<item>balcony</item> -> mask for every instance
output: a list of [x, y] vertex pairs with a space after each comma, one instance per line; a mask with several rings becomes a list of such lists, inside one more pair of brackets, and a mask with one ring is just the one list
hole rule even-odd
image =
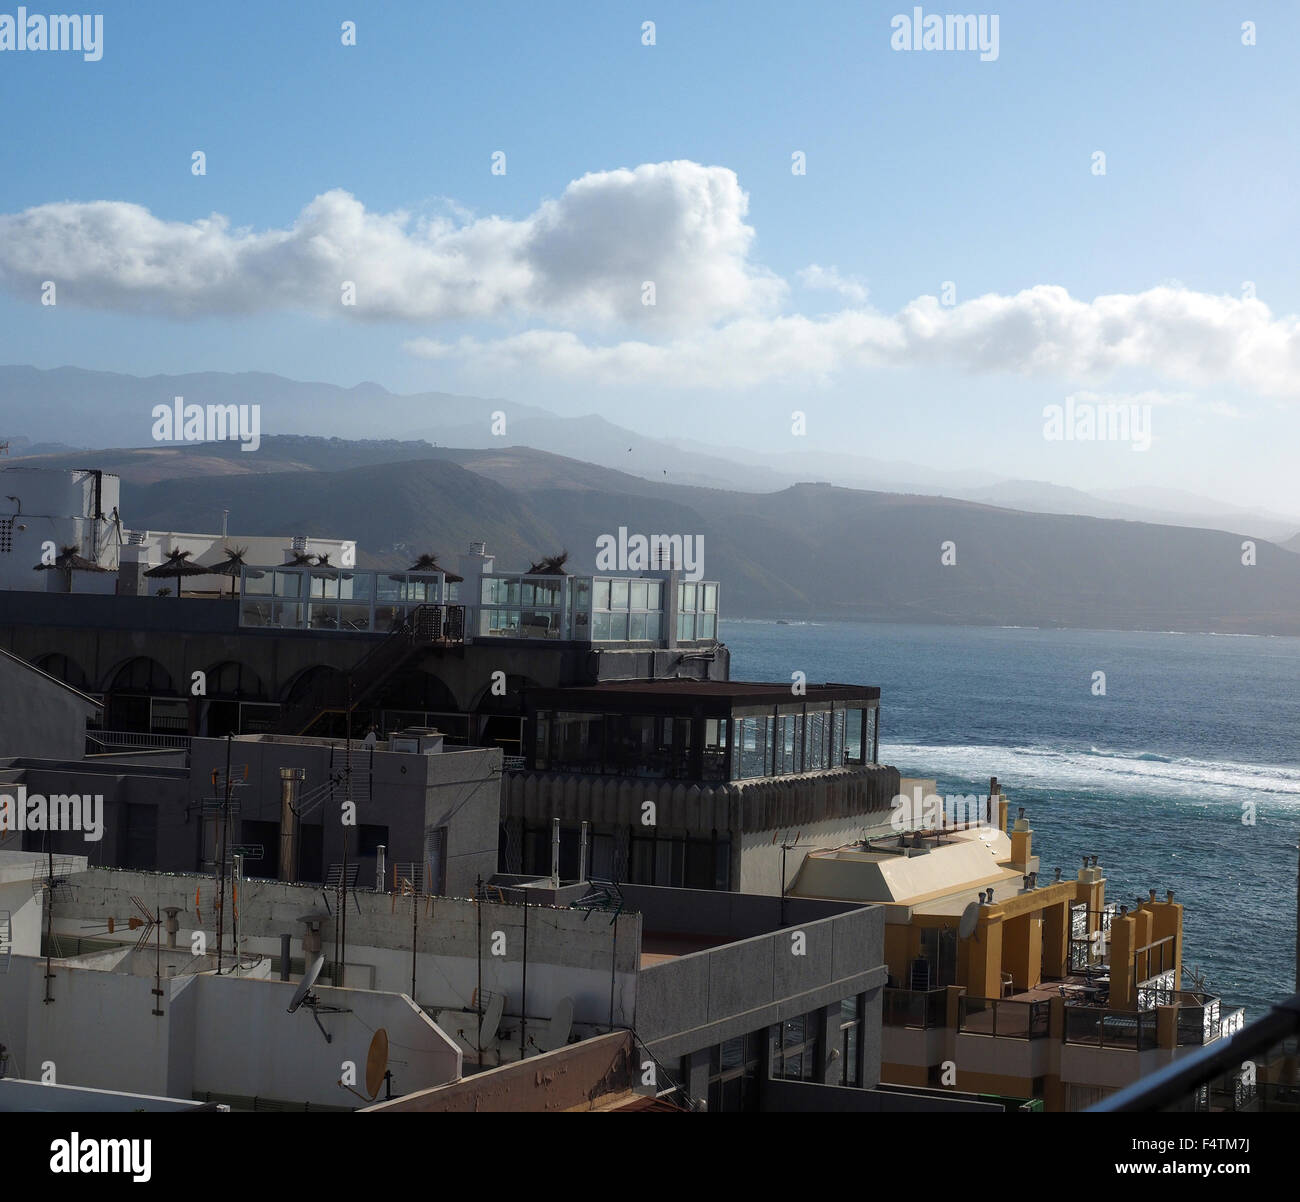
[[927, 1029], [942, 1028], [946, 1026], [947, 989], [916, 991], [903, 989], [885, 988], [883, 994], [882, 1023], [887, 1026]]
[[958, 1004], [958, 1029], [959, 1033], [1028, 1040], [1045, 1039], [1050, 1033], [1050, 1001], [1022, 1001], [1011, 999], [991, 999], [962, 996]]

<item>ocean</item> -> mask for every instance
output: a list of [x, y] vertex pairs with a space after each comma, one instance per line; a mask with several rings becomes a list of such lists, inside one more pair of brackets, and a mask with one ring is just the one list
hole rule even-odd
[[[1294, 991], [1298, 832], [1300, 828], [1300, 642], [1298, 638], [843, 623], [795, 623], [734, 619], [720, 622], [734, 680], [782, 680], [801, 670], [809, 682], [850, 682], [881, 687], [881, 759], [908, 775], [937, 778], [940, 793], [985, 793], [994, 775], [1013, 806], [1025, 806], [1044, 876], [1076, 874], [1084, 854], [1097, 855], [1107, 878], [1107, 900], [1132, 905], [1154, 888], [1161, 898], [1170, 887], [1184, 904], [1184, 962], [1229, 1006], [1246, 1005], [1248, 1020]], [[1105, 695], [1093, 694], [1096, 672], [1104, 672]]]

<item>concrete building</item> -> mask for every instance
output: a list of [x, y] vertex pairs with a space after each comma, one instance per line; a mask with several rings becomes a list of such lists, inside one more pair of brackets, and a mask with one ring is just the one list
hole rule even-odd
[[0, 737], [0, 757], [21, 754], [54, 758], [79, 758], [85, 752], [87, 725], [99, 717], [100, 707], [96, 699], [0, 648]]
[[[417, 731], [366, 744], [339, 740], [260, 735], [224, 740], [195, 738], [187, 748], [127, 751], [63, 760], [11, 757], [0, 760], [0, 795], [70, 795], [95, 797], [103, 815], [102, 836], [89, 843], [79, 830], [0, 833], [0, 846], [85, 855], [96, 866], [181, 872], [216, 871], [224, 841], [227, 865], [237, 850], [250, 877], [321, 882], [346, 857], [355, 878], [374, 884], [381, 847], [389, 864], [428, 866], [432, 891], [465, 896], [498, 868], [500, 749], [448, 747], [436, 732]], [[231, 783], [227, 805], [226, 772], [229, 759]]]
[[72, 587], [81, 592], [112, 593], [122, 539], [121, 520], [119, 516], [120, 480], [116, 475], [95, 470], [66, 471], [14, 466], [0, 468], [0, 590], [67, 591], [70, 582], [64, 572], [35, 570], [51, 547], [56, 554], [68, 546], [74, 547], [83, 558], [103, 571], [73, 572]]
[[794, 872], [808, 845], [846, 843], [890, 828], [893, 800], [903, 785], [896, 769], [877, 763], [878, 687], [809, 683], [800, 694], [783, 684], [721, 681], [640, 681], [527, 692], [527, 740], [522, 761], [508, 761], [503, 792], [507, 868], [521, 872], [550, 872], [551, 819], [561, 820], [559, 876], [577, 875], [579, 824], [591, 823], [591, 875], [633, 882], [774, 895]]

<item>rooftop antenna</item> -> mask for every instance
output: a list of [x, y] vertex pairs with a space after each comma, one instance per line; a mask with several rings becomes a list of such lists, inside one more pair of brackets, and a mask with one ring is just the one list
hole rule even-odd
[[32, 885], [33, 897], [40, 897], [45, 917], [46, 966], [44, 1004], [51, 1004], [55, 1000], [51, 993], [53, 976], [52, 969], [52, 955], [62, 959], [62, 952], [53, 928], [53, 906], [57, 902], [66, 900], [71, 894], [70, 878], [75, 863], [68, 857], [55, 858], [49, 832], [45, 836], [47, 848], [47, 861], [45, 875], [41, 876], [39, 860], [34, 870]]
[[432, 877], [431, 866], [410, 861], [409, 863], [393, 863], [393, 888], [390, 912], [395, 914], [397, 897], [410, 897], [412, 910], [411, 969], [411, 999], [418, 1007], [417, 988], [417, 958], [418, 920], [420, 909], [420, 901], [423, 897], [427, 913], [433, 902], [426, 891], [426, 882]]

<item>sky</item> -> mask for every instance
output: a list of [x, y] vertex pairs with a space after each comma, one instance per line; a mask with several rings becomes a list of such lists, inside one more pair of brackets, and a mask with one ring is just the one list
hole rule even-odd
[[[1137, 487], [1180, 488], [1233, 504], [1299, 514], [1300, 246], [1297, 219], [1300, 6], [1289, 2], [1001, 3], [983, 14], [984, 48], [961, 48], [941, 21], [938, 49], [907, 49], [917, 6], [892, 3], [493, 3], [105, 3], [95, 62], [74, 50], [5, 49], [7, 0], [0, 3], [0, 363], [80, 367], [140, 374], [254, 370], [348, 385], [371, 379], [397, 392], [434, 390], [528, 402], [570, 417], [594, 413], [647, 434], [770, 451], [829, 451], [1104, 490]], [[920, 7], [919, 17], [965, 14], [967, 7]]]

